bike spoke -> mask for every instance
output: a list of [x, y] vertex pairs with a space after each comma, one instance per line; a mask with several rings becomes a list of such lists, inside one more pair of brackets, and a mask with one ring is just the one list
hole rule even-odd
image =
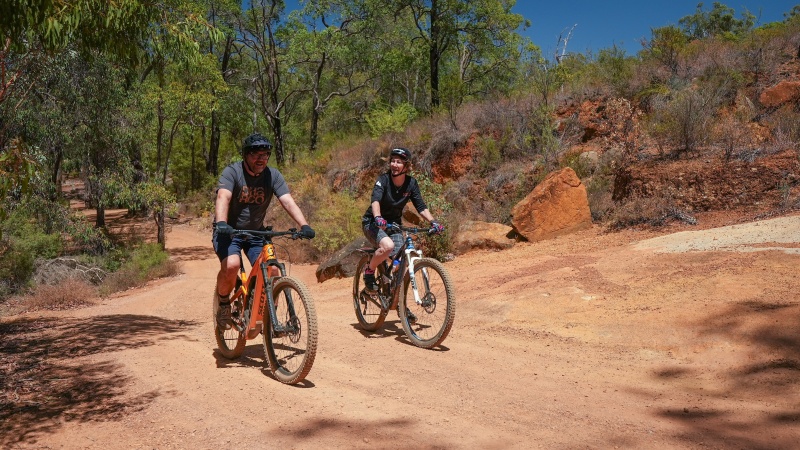
[[410, 339], [418, 346], [429, 348], [442, 342], [449, 332], [452, 325], [455, 313], [455, 300], [452, 284], [443, 266], [437, 261], [425, 258], [415, 265], [415, 277], [420, 303], [417, 303], [411, 283], [407, 283], [405, 300], [406, 317], [401, 322]]
[[265, 314], [265, 320], [269, 324], [268, 331], [264, 336], [264, 342], [265, 352], [273, 372], [280, 381], [293, 384], [303, 379], [311, 369], [316, 352], [317, 336], [316, 317], [310, 295], [298, 281], [288, 278], [284, 278], [276, 284], [274, 292], [274, 300], [278, 323], [277, 327], [273, 326], [269, 313]]

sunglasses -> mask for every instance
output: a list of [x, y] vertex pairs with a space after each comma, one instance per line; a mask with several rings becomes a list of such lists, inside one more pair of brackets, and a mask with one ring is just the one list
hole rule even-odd
[[250, 152], [252, 153], [248, 153], [248, 156], [258, 160], [268, 160], [271, 154], [271, 152], [261, 152], [255, 153], [257, 152]]

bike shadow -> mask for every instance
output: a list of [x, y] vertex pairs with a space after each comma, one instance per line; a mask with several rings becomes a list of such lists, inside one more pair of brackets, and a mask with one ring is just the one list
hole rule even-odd
[[[264, 354], [263, 345], [259, 344], [246, 345], [243, 353], [239, 358], [231, 360], [226, 358], [216, 349], [212, 352], [216, 362], [217, 368], [231, 368], [240, 367], [257, 368], [265, 375], [277, 382], [281, 382], [272, 373], [266, 360]], [[295, 384], [290, 386], [298, 388], [312, 388], [316, 385], [307, 378]]]
[[[394, 320], [386, 320], [382, 326], [377, 331], [371, 331], [363, 330], [358, 322], [352, 323], [350, 325], [364, 337], [370, 339], [381, 339], [394, 337], [395, 340], [409, 346], [416, 347], [407, 337], [399, 319]], [[441, 352], [450, 351], [450, 348], [444, 345], [440, 344], [427, 350]]]

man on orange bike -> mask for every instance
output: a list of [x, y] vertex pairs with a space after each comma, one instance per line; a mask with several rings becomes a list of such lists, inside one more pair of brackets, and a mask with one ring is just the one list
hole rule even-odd
[[220, 269], [217, 275], [217, 295], [220, 307], [217, 319], [219, 326], [225, 329], [229, 328], [231, 319], [230, 293], [235, 286], [241, 263], [240, 252], [244, 250], [251, 265], [258, 257], [264, 244], [261, 238], [251, 237], [244, 239], [237, 236], [231, 236], [233, 229], [248, 230], [263, 230], [265, 216], [273, 195], [277, 198], [283, 208], [300, 227], [300, 231], [303, 236], [310, 239], [316, 234], [308, 224], [302, 212], [295, 202], [282, 175], [277, 169], [267, 166], [272, 147], [268, 139], [257, 132], [245, 138], [241, 151], [243, 160], [229, 165], [223, 170], [218, 183], [215, 206], [214, 227], [212, 242], [216, 253], [220, 261]]
[[404, 207], [410, 201], [422, 217], [431, 222], [431, 229], [436, 233], [444, 232], [444, 227], [436, 221], [428, 209], [423, 199], [416, 179], [408, 174], [411, 167], [411, 152], [405, 148], [395, 148], [390, 152], [389, 170], [379, 176], [373, 188], [370, 205], [361, 219], [365, 236], [376, 249], [375, 253], [364, 273], [364, 284], [368, 292], [372, 293], [378, 290], [375, 277], [375, 271], [378, 265], [394, 254], [395, 248], [402, 248], [402, 233], [387, 233], [387, 224], [392, 223], [400, 224]]

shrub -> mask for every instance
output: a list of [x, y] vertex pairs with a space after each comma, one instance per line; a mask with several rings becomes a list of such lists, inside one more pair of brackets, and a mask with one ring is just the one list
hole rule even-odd
[[90, 284], [82, 280], [74, 278], [68, 278], [55, 285], [38, 285], [31, 294], [25, 296], [19, 301], [17, 306], [27, 311], [40, 310], [62, 310], [71, 309], [92, 304], [92, 300], [97, 296], [97, 289]]
[[653, 226], [662, 226], [671, 219], [676, 219], [691, 224], [695, 224], [696, 220], [692, 215], [676, 206], [674, 199], [669, 193], [663, 193], [662, 194], [650, 197], [633, 197], [620, 204], [610, 215], [610, 225], [612, 229], [619, 229], [642, 224]]
[[586, 182], [587, 197], [593, 221], [600, 222], [607, 220], [614, 209], [614, 203], [612, 199], [613, 178], [607, 175], [598, 175], [589, 178]]
[[389, 132], [400, 132], [418, 115], [416, 110], [410, 103], [402, 103], [393, 108], [383, 107], [379, 107], [366, 114], [365, 119], [370, 129], [370, 132], [373, 137], [377, 137]]
[[451, 249], [454, 235], [451, 224], [449, 219], [449, 215], [452, 210], [452, 205], [445, 199], [444, 192], [444, 186], [435, 183], [428, 177], [422, 174], [414, 174], [419, 184], [422, 196], [425, 200], [429, 210], [432, 214], [441, 224], [445, 226], [445, 232], [439, 235], [420, 235], [420, 241], [426, 256], [432, 257], [444, 262]]
[[711, 120], [714, 108], [713, 94], [705, 93], [692, 88], [687, 88], [666, 96], [658, 96], [654, 101], [654, 107], [649, 120], [649, 132], [657, 141], [661, 149], [671, 149], [679, 153], [694, 151], [704, 144], [709, 133]]
[[478, 146], [481, 150], [481, 153], [478, 161], [481, 175], [485, 175], [495, 170], [495, 169], [501, 162], [502, 158], [499, 144], [493, 137], [489, 136], [490, 137], [484, 137], [480, 139]]
[[0, 279], [5, 280], [0, 288], [0, 299], [5, 296], [24, 287], [28, 282], [33, 272], [36, 258], [53, 258], [60, 253], [62, 246], [61, 236], [57, 234], [45, 234], [32, 222], [24, 217], [19, 210], [15, 210], [13, 214], [2, 225], [3, 231], [0, 243]]
[[792, 109], [782, 108], [772, 115], [767, 121], [771, 125], [773, 130], [772, 137], [770, 144], [772, 152], [779, 152], [791, 148], [797, 147], [800, 142], [800, 114]]
[[142, 285], [148, 281], [155, 279], [174, 275], [178, 273], [178, 266], [174, 261], [170, 260], [167, 252], [161, 249], [160, 245], [156, 243], [146, 243], [135, 249], [130, 256], [122, 265], [119, 270], [106, 277], [100, 287], [100, 294], [105, 295]]
[[360, 218], [366, 208], [366, 203], [362, 204], [355, 199], [345, 194], [328, 193], [327, 198], [313, 213], [313, 226], [316, 232], [316, 236], [312, 242], [317, 249], [324, 255], [330, 255], [351, 242], [362, 234]]

